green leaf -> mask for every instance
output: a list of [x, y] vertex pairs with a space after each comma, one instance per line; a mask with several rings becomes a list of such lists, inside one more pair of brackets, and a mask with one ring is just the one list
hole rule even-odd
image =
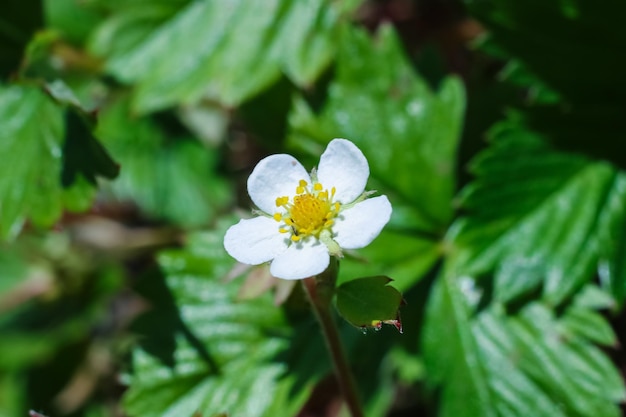
[[356, 327], [380, 327], [383, 322], [395, 325], [401, 332], [402, 326], [399, 317], [399, 309], [403, 302], [402, 296], [399, 291], [388, 285], [392, 280], [385, 276], [375, 276], [373, 277], [361, 278], [350, 281], [339, 286], [336, 290], [336, 306], [342, 317]]
[[[626, 5], [618, 0], [609, 0], [600, 8], [591, 0], [548, 2], [537, 0], [518, 2], [509, 2], [505, 0], [469, 0], [470, 9], [489, 29], [495, 42], [510, 54], [516, 57], [551, 86], [574, 100], [604, 101], [609, 97], [619, 97], [626, 93], [622, 75], [626, 70], [626, 59], [612, 52], [626, 47], [626, 31], [619, 23], [626, 12]], [[595, 36], [588, 35], [595, 32]]]
[[507, 302], [542, 286], [544, 298], [551, 304], [558, 304], [594, 277], [594, 273], [600, 259], [606, 259], [611, 267], [603, 271], [609, 275], [614, 295], [622, 296], [625, 283], [620, 272], [624, 261], [615, 259], [616, 247], [607, 243], [623, 235], [624, 203], [626, 196], [626, 177], [609, 164], [593, 161], [581, 155], [558, 152], [545, 143], [539, 136], [512, 122], [499, 125], [491, 133], [492, 145], [477, 157], [472, 166], [476, 179], [464, 190], [462, 208], [466, 214], [457, 223], [452, 237], [458, 253], [454, 259], [460, 271], [473, 276], [495, 274], [494, 293], [496, 300]]
[[520, 62], [511, 58], [507, 63], [505, 67], [501, 72], [499, 78], [503, 81], [508, 81], [519, 86], [528, 88], [527, 100], [533, 103], [541, 103], [556, 104], [562, 99], [557, 93], [548, 87], [537, 77], [533, 74]]
[[[0, 238], [15, 238], [25, 221], [30, 220], [35, 226], [50, 227], [61, 215], [64, 207], [72, 209], [84, 210], [89, 205], [94, 192], [93, 186], [87, 186], [82, 179], [82, 173], [101, 174], [99, 164], [92, 170], [77, 170], [71, 161], [64, 160], [64, 147], [69, 139], [71, 147], [76, 141], [86, 141], [91, 144], [90, 152], [82, 155], [83, 164], [93, 163], [94, 149], [104, 152], [91, 137], [89, 132], [83, 130], [81, 133], [89, 136], [83, 140], [73, 136], [73, 132], [67, 132], [64, 122], [64, 110], [37, 87], [25, 85], [0, 86], [0, 124], [4, 127], [0, 133], [0, 157], [4, 162], [0, 168]], [[72, 187], [63, 190], [61, 178], [63, 169], [74, 170]]]
[[[241, 280], [227, 281], [222, 279], [235, 265], [222, 248], [224, 227], [215, 232], [188, 235], [186, 248], [162, 252], [159, 261], [166, 274], [163, 295], [150, 295], [149, 299], [154, 308], [148, 317], [144, 317], [142, 328], [150, 327], [153, 331], [140, 333], [140, 344], [133, 353], [133, 373], [130, 377], [130, 386], [125, 398], [126, 412], [132, 417], [191, 415], [195, 412], [210, 416], [226, 413], [230, 416], [278, 416], [291, 417], [297, 414], [311, 393], [314, 384], [331, 373], [331, 366], [321, 334], [310, 314], [303, 315], [304, 300], [295, 304], [287, 323], [282, 310], [274, 305], [270, 294], [242, 302], [238, 296]], [[394, 398], [393, 374], [388, 366], [387, 351], [397, 334], [379, 333], [367, 337], [347, 324], [339, 329], [361, 390], [369, 416], [385, 416]], [[158, 292], [160, 277], [151, 276], [145, 281], [146, 292]]]
[[510, 410], [508, 415], [563, 416], [616, 416], [620, 414], [616, 403], [624, 399], [624, 387], [620, 377], [608, 358], [598, 349], [583, 337], [570, 339], [559, 331], [559, 324], [552, 312], [539, 304], [531, 304], [523, 309], [518, 316], [509, 318], [496, 311], [483, 314], [476, 321], [474, 330], [483, 355], [481, 361], [488, 366], [491, 387], [502, 404], [497, 408]]
[[69, 187], [78, 181], [81, 176], [96, 187], [96, 176], [112, 179], [116, 178], [119, 173], [119, 167], [111, 158], [100, 142], [93, 135], [95, 122], [89, 120], [87, 114], [80, 108], [70, 105], [65, 111], [65, 126], [66, 132], [63, 150], [63, 165], [61, 179], [63, 187]]
[[626, 93], [626, 85], [623, 81], [623, 74], [626, 70], [626, 58], [612, 52], [626, 48], [626, 30], [618, 23], [626, 13], [626, 6], [621, 0], [609, 0], [600, 7], [592, 0], [568, 0], [548, 2], [535, 0], [514, 3], [503, 0], [468, 0], [469, 10], [489, 31], [488, 51], [509, 62], [502, 76], [514, 82], [522, 81], [531, 101], [538, 95], [549, 99], [537, 101], [556, 105], [524, 108], [525, 116], [533, 128], [544, 133], [549, 140], [563, 148], [589, 153], [615, 162], [626, 168], [626, 158], [623, 152], [623, 138], [626, 133], [626, 122], [623, 117], [624, 107], [622, 98]]
[[0, 88], [0, 119], [4, 128], [0, 132], [0, 142], [3, 146], [0, 150], [0, 157], [6, 162], [0, 166], [0, 194], [2, 202], [0, 213], [0, 233], [3, 238], [16, 236], [27, 217], [33, 217], [38, 224], [49, 226], [61, 215], [60, 162], [63, 132], [62, 111], [37, 88], [17, 86]]
[[[391, 27], [383, 25], [374, 41], [363, 30], [344, 30], [337, 65], [337, 76], [329, 88], [329, 97], [320, 114], [316, 117], [304, 102], [297, 102], [291, 117], [292, 141], [327, 143], [334, 137], [346, 137], [362, 149], [369, 162], [372, 175], [380, 184], [382, 189], [393, 191], [397, 196], [398, 203], [408, 205], [418, 213], [426, 230], [439, 232], [446, 227], [452, 216], [451, 201], [455, 188], [454, 163], [462, 122], [465, 101], [463, 87], [458, 79], [451, 77], [443, 81], [438, 92], [433, 92], [424, 80], [417, 75], [407, 60], [397, 36]], [[373, 80], [364, 85], [363, 80]]]
[[104, 22], [93, 31], [88, 43], [88, 47], [95, 55], [108, 57], [112, 63], [121, 59], [131, 51], [138, 47], [150, 37], [152, 33], [174, 16], [180, 8], [184, 7], [188, 2], [187, 0], [176, 1], [172, 0], [152, 1], [148, 8], [146, 2], [142, 0], [124, 1], [108, 1], [94, 0], [94, 6], [106, 9], [111, 14]]
[[489, 380], [484, 364], [480, 360], [480, 351], [475, 338], [472, 333], [470, 310], [458, 284], [452, 276], [444, 273], [437, 282], [429, 297], [426, 313], [426, 321], [422, 336], [425, 363], [429, 380], [438, 385], [443, 385], [439, 410], [440, 417], [466, 417], [475, 416], [496, 417], [497, 411], [491, 406], [494, 402], [493, 395], [488, 386]]
[[[524, 306], [518, 313], [509, 315], [497, 304], [474, 314], [468, 304], [476, 290], [469, 281], [444, 275], [439, 281], [429, 302], [428, 313], [423, 342], [427, 374], [442, 390], [440, 409], [442, 416], [468, 417], [478, 415], [541, 416], [620, 416], [618, 403], [626, 398], [623, 381], [608, 357], [590, 342], [599, 340], [597, 332], [590, 336], [587, 328], [571, 328], [572, 316], [559, 319], [545, 306], [536, 302]], [[605, 320], [596, 315], [597, 323], [610, 332]], [[599, 338], [615, 337], [603, 332]], [[584, 314], [593, 314], [587, 309]]]
[[360, 250], [356, 256], [346, 256], [341, 263], [339, 283], [348, 281], [360, 276], [373, 275], [386, 275], [393, 278], [394, 287], [401, 291], [407, 291], [433, 267], [442, 254], [440, 246], [433, 243], [432, 238], [386, 229], [368, 246]]
[[73, 0], [43, 0], [43, 4], [45, 11], [47, 26], [62, 33], [65, 38], [76, 44], [83, 43], [93, 27], [99, 23], [99, 15], [90, 10], [84, 3], [80, 3]]
[[328, 98], [319, 114], [315, 114], [304, 100], [296, 99], [290, 118], [290, 145], [318, 154], [333, 137], [344, 137], [352, 141], [363, 151], [369, 162], [371, 174], [369, 186], [390, 197], [394, 212], [386, 231], [370, 247], [359, 252], [366, 260], [348, 260], [340, 272], [340, 280], [345, 281], [359, 275], [388, 275], [398, 282], [399, 288], [408, 289], [428, 271], [439, 257], [440, 249], [438, 243], [452, 217], [452, 199], [455, 187], [454, 164], [460, 133], [465, 101], [463, 89], [459, 80], [451, 77], [444, 80], [436, 93], [414, 70], [405, 55], [400, 42], [390, 26], [382, 26], [374, 40], [363, 30], [347, 29], [341, 33], [336, 75], [329, 87]]
[[581, 336], [588, 340], [601, 345], [611, 346], [615, 346], [617, 342], [614, 332], [609, 323], [607, 323], [603, 316], [592, 310], [585, 308], [570, 307], [566, 312], [562, 319], [562, 324], [568, 332]]
[[0, 417], [10, 417], [18, 415], [23, 411], [22, 405], [24, 402], [24, 385], [18, 373], [3, 372], [0, 376]]
[[479, 37], [476, 46], [483, 51], [501, 60], [506, 61], [506, 64], [498, 75], [498, 81], [510, 82], [513, 85], [527, 89], [526, 100], [531, 103], [542, 103], [547, 104], [551, 103], [556, 104], [562, 99], [557, 92], [550, 88], [522, 62], [507, 53], [507, 51], [502, 49], [493, 35], [487, 32], [485, 36]]
[[224, 282], [222, 279], [234, 264], [222, 248], [223, 232], [192, 235], [186, 249], [168, 251], [160, 254], [159, 261], [166, 274], [166, 282], [175, 303], [169, 311], [161, 308], [153, 318], [155, 324], [162, 326], [173, 319], [167, 315], [173, 314], [176, 325], [172, 336], [176, 339], [171, 354], [171, 364], [139, 347], [133, 353], [133, 371], [130, 387], [125, 396], [125, 407], [130, 416], [153, 417], [190, 416], [196, 413], [207, 416], [228, 415], [234, 417], [279, 416], [290, 417], [295, 415], [312, 389], [308, 383], [294, 391], [297, 375], [288, 372], [286, 364], [278, 359], [278, 355], [287, 349], [289, 330], [280, 311], [268, 296], [244, 302], [236, 302], [239, 283], [234, 281]]
[[609, 292], [600, 288], [595, 285], [587, 285], [580, 290], [573, 299], [573, 305], [579, 307], [584, 307], [598, 310], [607, 309], [611, 309], [615, 307], [615, 301]]
[[[124, 11], [140, 9], [147, 10], [145, 6], [145, 0], [90, 0], [88, 5], [100, 11], [106, 11], [110, 13], [122, 10]], [[173, 12], [182, 6], [190, 2], [190, 0], [151, 0], [151, 4], [156, 8], [170, 6]]]
[[187, 134], [176, 131], [166, 131], [168, 120], [160, 120], [156, 118], [134, 118], [130, 112], [128, 100], [120, 99], [101, 110], [97, 134], [103, 142], [119, 162], [122, 168], [120, 177], [110, 185], [110, 190], [117, 199], [134, 202], [149, 215], [158, 218], [164, 218], [185, 226], [196, 226], [209, 223], [219, 209], [227, 205], [231, 197], [225, 180], [219, 177], [216, 172], [218, 157], [217, 151], [203, 146]]
[[[155, 13], [148, 11], [151, 5], [135, 8], [115, 14], [98, 31], [92, 43], [92, 49], [107, 58], [106, 69], [121, 81], [138, 85], [132, 106], [140, 112], [146, 112], [178, 104], [196, 101], [207, 94], [230, 106], [236, 106], [274, 83], [283, 71], [296, 85], [305, 86], [311, 84], [329, 64], [334, 53], [334, 38], [341, 19], [337, 7], [329, 1], [321, 0], [298, 2], [279, 0], [260, 2], [245, 0], [230, 2], [227, 8], [218, 0], [209, 0], [200, 2], [190, 2], [154, 27], [154, 23], [162, 18], [162, 14], [154, 19]], [[135, 28], [136, 23], [143, 23], [147, 19], [147, 23]]]
[[626, 198], [626, 175], [621, 170], [615, 180], [611, 192], [607, 197], [605, 209], [600, 220], [600, 227], [598, 239], [600, 254], [598, 265], [598, 273], [601, 278], [601, 283], [613, 296], [619, 305], [623, 305], [626, 300]]

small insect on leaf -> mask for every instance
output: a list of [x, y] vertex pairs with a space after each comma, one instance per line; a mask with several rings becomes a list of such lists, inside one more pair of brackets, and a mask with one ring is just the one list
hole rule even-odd
[[337, 308], [342, 317], [353, 325], [364, 329], [371, 328], [377, 330], [381, 329], [383, 324], [393, 325], [402, 334], [402, 326], [400, 318], [399, 309], [404, 303], [402, 296], [396, 289], [388, 285], [392, 280], [385, 276], [375, 276], [356, 279], [340, 285], [337, 289]]

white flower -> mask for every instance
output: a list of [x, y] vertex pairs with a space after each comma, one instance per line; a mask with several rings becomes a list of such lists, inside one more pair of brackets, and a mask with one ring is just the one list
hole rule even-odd
[[241, 263], [256, 265], [271, 261], [270, 272], [276, 277], [286, 279], [301, 279], [317, 275], [328, 267], [331, 255], [342, 257], [341, 249], [357, 249], [368, 245], [381, 231], [390, 218], [392, 207], [386, 196], [367, 198], [370, 193], [364, 191], [369, 174], [368, 163], [361, 151], [350, 141], [343, 139], [334, 139], [328, 145], [320, 160], [319, 167], [309, 175], [302, 165], [292, 156], [285, 154], [272, 155], [260, 161], [251, 174], [247, 183], [249, 195], [260, 211], [260, 217], [242, 220], [227, 231], [224, 240], [225, 250]]

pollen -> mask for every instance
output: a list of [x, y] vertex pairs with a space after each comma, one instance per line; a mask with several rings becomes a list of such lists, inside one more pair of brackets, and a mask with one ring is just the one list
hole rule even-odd
[[334, 187], [330, 192], [324, 188], [321, 183], [315, 182], [310, 185], [304, 180], [300, 180], [295, 190], [295, 195], [291, 198], [284, 196], [276, 199], [276, 203], [277, 207], [283, 207], [286, 211], [283, 213], [275, 213], [273, 217], [277, 222], [283, 222], [279, 229], [281, 233], [292, 232], [290, 238], [292, 242], [297, 242], [304, 238], [311, 236], [319, 237], [320, 233], [324, 230], [330, 230], [334, 223], [341, 209], [341, 203], [332, 201], [335, 193]]

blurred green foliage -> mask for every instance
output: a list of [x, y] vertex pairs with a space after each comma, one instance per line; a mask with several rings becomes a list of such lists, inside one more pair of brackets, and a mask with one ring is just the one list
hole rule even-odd
[[[461, 1], [203, 0], [54, 0], [17, 2], [8, 0], [0, 10], [0, 417], [26, 416], [31, 408], [51, 417], [264, 416], [331, 415], [340, 399], [323, 342], [299, 286], [272, 278], [265, 266], [245, 268], [228, 257], [221, 244], [226, 227], [250, 212], [244, 181], [258, 160], [268, 153], [289, 152], [311, 165], [333, 137], [348, 138], [360, 147], [371, 165], [369, 188], [388, 196], [395, 210], [389, 225], [369, 247], [347, 253], [341, 264], [337, 295], [341, 333], [368, 416], [434, 415], [459, 417], [494, 416], [620, 416], [624, 400], [626, 265], [625, 94], [626, 5], [620, 1], [469, 0]], [[378, 330], [354, 329], [373, 320], [395, 320], [400, 302], [403, 335], [387, 324]]]
[[[173, 338], [172, 351], [163, 348], [169, 344], [156, 343], [157, 351], [138, 349], [133, 352], [134, 378], [124, 401], [130, 415], [155, 416], [169, 416], [192, 415], [196, 412], [208, 415], [216, 415], [226, 410], [233, 415], [262, 416], [289, 416], [295, 414], [309, 393], [311, 386], [290, 395], [297, 376], [289, 375], [286, 364], [275, 359], [281, 352], [288, 348], [288, 336], [291, 331], [279, 309], [274, 306], [269, 295], [243, 303], [236, 301], [239, 283], [235, 281], [224, 283], [218, 278], [225, 275], [234, 263], [223, 256], [221, 248], [224, 229], [216, 233], [190, 236], [189, 246], [183, 250], [163, 251], [158, 258], [164, 273], [167, 286], [172, 293], [173, 303], [172, 309], [162, 308], [153, 319], [161, 323], [173, 322], [172, 331], [168, 336]], [[175, 315], [174, 319], [168, 319], [165, 315]]]

